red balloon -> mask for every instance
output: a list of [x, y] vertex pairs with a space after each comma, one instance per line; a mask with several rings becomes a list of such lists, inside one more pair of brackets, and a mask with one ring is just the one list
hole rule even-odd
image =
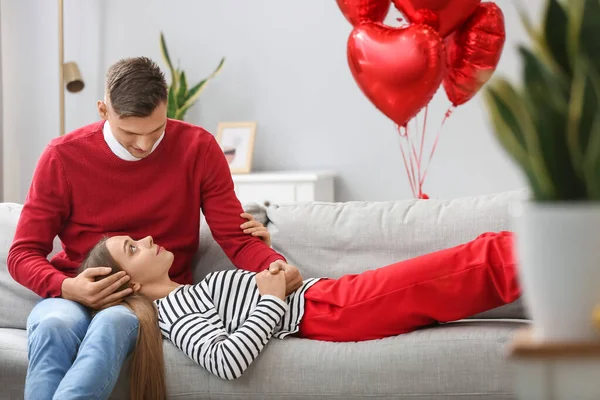
[[442, 82], [445, 70], [443, 55], [444, 44], [441, 38], [433, 28], [425, 25], [414, 25], [398, 28], [391, 28], [378, 23], [367, 23], [356, 26], [349, 37], [347, 52], [349, 65], [354, 78], [365, 95], [380, 111], [398, 125], [403, 126], [421, 110], [432, 98]]
[[451, 102], [456, 106], [463, 104], [471, 99], [493, 75], [499, 62], [505, 42], [506, 34], [505, 29], [504, 16], [500, 8], [495, 3], [482, 3], [469, 20], [446, 40], [446, 53], [448, 73], [443, 83], [446, 92]]
[[383, 21], [388, 13], [391, 4], [391, 0], [337, 0], [337, 3], [340, 9], [348, 21], [354, 26], [364, 22], [383, 22]]
[[393, 0], [396, 8], [403, 13], [410, 23], [426, 23], [436, 28], [442, 37], [445, 37], [451, 33], [468, 19], [480, 4], [481, 0]]

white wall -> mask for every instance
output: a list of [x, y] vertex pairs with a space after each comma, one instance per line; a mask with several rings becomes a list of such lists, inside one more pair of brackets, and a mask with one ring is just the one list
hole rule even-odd
[[[210, 72], [223, 54], [228, 59], [221, 75], [207, 88], [197, 106], [190, 111], [187, 119], [214, 131], [219, 121], [257, 120], [259, 124], [254, 165], [257, 170], [333, 169], [341, 174], [336, 188], [338, 200], [384, 200], [411, 197], [398, 146], [398, 141], [393, 124], [374, 108], [355, 85], [346, 63], [346, 41], [351, 29], [332, 0], [306, 0], [299, 2], [268, 0], [239, 1], [153, 0], [108, 0], [105, 48], [105, 67], [120, 57], [144, 54], [159, 59], [158, 32], [164, 30], [172, 54], [179, 59], [188, 76], [199, 79]], [[436, 197], [461, 196], [520, 188], [524, 183], [519, 172], [493, 138], [481, 100], [477, 98], [456, 111], [447, 124], [428, 179], [426, 191]], [[525, 35], [510, 1], [499, 0], [507, 16], [508, 43], [498, 72], [514, 76], [519, 69], [514, 42]], [[442, 92], [430, 109], [429, 136], [433, 136], [448, 105]], [[529, 1], [532, 9], [538, 9], [542, 0]]]
[[100, 0], [89, 1], [73, 0], [64, 0], [64, 26], [65, 48], [65, 62], [76, 61], [81, 72], [85, 85], [84, 91], [75, 94], [66, 92], [65, 97], [65, 130], [68, 132], [98, 120], [96, 101], [103, 98], [104, 79], [105, 75], [103, 47], [103, 32], [106, 19], [104, 15], [105, 8]]
[[[198, 103], [187, 115], [187, 119], [214, 132], [219, 121], [256, 120], [259, 124], [255, 153], [254, 170], [276, 170], [329, 169], [338, 171], [337, 200], [387, 200], [411, 197], [398, 146], [398, 139], [393, 124], [373, 107], [356, 86], [346, 64], [346, 41], [351, 29], [332, 0], [306, 0], [299, 2], [272, 0], [241, 1], [237, 0], [103, 0], [87, 1], [67, 0], [65, 13], [66, 59], [79, 62], [87, 87], [78, 95], [67, 94], [67, 129], [96, 121], [95, 101], [102, 96], [102, 84], [107, 67], [121, 57], [147, 55], [161, 62], [158, 41], [160, 29], [165, 32], [172, 57], [179, 60], [190, 80], [198, 81], [213, 70], [222, 55], [228, 58], [221, 76], [210, 84]], [[13, 138], [5, 142], [5, 173], [11, 181], [5, 183], [11, 198], [24, 198], [35, 163], [43, 147], [58, 131], [55, 2], [42, 0], [0, 0], [2, 9], [2, 43], [5, 110], [4, 131]], [[481, 99], [477, 98], [457, 110], [446, 125], [425, 189], [432, 197], [456, 197], [514, 189], [524, 186], [521, 174], [493, 138]], [[520, 67], [515, 46], [525, 35], [511, 1], [498, 0], [507, 17], [508, 40], [498, 73], [515, 77]], [[449, 104], [442, 91], [430, 108], [429, 137], [433, 136]], [[537, 16], [543, 0], [530, 0], [527, 4]]]
[[[3, 151], [4, 201], [23, 202], [27, 193], [36, 163], [45, 145], [59, 134], [59, 106], [58, 45], [58, 12], [57, 1], [43, 0], [0, 0], [2, 51], [2, 68], [4, 109], [3, 118], [4, 147]], [[102, 79], [101, 68], [100, 36], [99, 27], [103, 19], [101, 1], [83, 2], [76, 0], [65, 0], [64, 28], [65, 32], [65, 61], [74, 60], [78, 62], [86, 84], [85, 91], [80, 94], [66, 93], [66, 125], [67, 131], [96, 120], [95, 101], [99, 98], [98, 88]]]
[[4, 201], [23, 201], [37, 160], [43, 148], [50, 139], [58, 134], [58, 106], [57, 27], [56, 22], [57, 10], [56, 3], [51, 1], [24, 0], [20, 1], [5, 0], [1, 1], [3, 98], [4, 110], [3, 116], [4, 148]]

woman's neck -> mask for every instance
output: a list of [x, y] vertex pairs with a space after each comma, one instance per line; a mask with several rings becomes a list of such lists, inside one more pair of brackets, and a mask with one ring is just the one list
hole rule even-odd
[[158, 282], [148, 283], [144, 284], [140, 289], [140, 294], [144, 295], [152, 300], [156, 300], [165, 297], [174, 290], [181, 285], [177, 283], [172, 281], [168, 277], [166, 280]]

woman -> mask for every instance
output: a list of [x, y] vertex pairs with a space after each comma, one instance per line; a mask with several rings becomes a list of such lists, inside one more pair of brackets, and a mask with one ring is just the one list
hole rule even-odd
[[[133, 361], [132, 383], [146, 389], [146, 399], [153, 393], [165, 394], [161, 339], [155, 324], [160, 327], [162, 335], [200, 365], [220, 378], [232, 380], [240, 377], [272, 337], [283, 338], [294, 335], [310, 339], [341, 342], [369, 340], [398, 335], [431, 324], [461, 319], [516, 300], [520, 294], [512, 253], [513, 239], [509, 232], [484, 234], [465, 244], [355, 275], [347, 275], [337, 279], [307, 279], [299, 289], [289, 294], [285, 293], [285, 274], [280, 270], [282, 262], [274, 262], [269, 269], [257, 274], [240, 270], [215, 271], [195, 285], [180, 285], [170, 280], [168, 273], [174, 255], [147, 237], [137, 241], [127, 236], [117, 236], [101, 241], [91, 252], [82, 267], [87, 268], [110, 264], [114, 273], [123, 270], [129, 275], [135, 294], [124, 300], [140, 318], [140, 335]], [[270, 238], [262, 225], [255, 228]], [[135, 304], [144, 302], [143, 310]]]

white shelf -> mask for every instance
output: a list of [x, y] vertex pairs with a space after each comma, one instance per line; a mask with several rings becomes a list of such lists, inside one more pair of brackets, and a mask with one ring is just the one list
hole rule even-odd
[[334, 183], [335, 173], [331, 171], [266, 171], [247, 174], [234, 174], [233, 178], [236, 194], [242, 204], [257, 203], [266, 206], [276, 204], [319, 201], [324, 202], [334, 202]]
[[263, 171], [259, 172], [255, 172], [247, 174], [232, 174], [234, 182], [285, 182], [292, 181], [297, 182], [316, 181], [322, 179], [332, 178], [335, 177], [335, 173], [331, 171], [282, 171], [280, 172]]

